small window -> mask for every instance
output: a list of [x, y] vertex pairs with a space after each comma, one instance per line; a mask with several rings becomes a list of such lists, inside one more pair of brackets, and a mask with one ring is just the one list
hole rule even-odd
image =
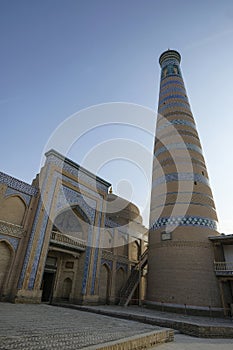
[[74, 265], [74, 262], [72, 261], [68, 261], [65, 263], [65, 267], [69, 269], [73, 269]]
[[197, 185], [197, 181], [194, 181], [194, 185]]

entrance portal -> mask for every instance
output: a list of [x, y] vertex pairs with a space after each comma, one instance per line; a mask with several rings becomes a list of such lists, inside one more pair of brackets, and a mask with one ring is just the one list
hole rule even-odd
[[54, 272], [44, 272], [42, 284], [42, 290], [43, 288], [42, 297], [42, 302], [48, 302], [50, 301], [52, 296], [53, 286], [54, 282], [55, 274]]

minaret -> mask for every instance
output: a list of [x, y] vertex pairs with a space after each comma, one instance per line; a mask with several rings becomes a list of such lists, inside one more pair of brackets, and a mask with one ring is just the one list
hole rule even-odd
[[180, 66], [181, 56], [177, 51], [167, 50], [160, 56], [159, 61], [161, 68], [161, 77], [158, 112], [154, 153], [151, 201], [149, 243], [147, 300], [155, 305], [164, 305], [177, 308], [188, 308], [196, 310], [207, 310], [211, 307], [221, 307], [218, 287], [213, 267], [214, 258], [212, 244], [208, 241], [208, 236], [218, 235], [217, 228], [217, 216], [201, 146], [194, 120], [190, 107], [181, 72]]

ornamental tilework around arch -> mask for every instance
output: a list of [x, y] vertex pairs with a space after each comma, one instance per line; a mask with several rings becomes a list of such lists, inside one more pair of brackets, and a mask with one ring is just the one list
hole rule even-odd
[[102, 258], [101, 261], [101, 265], [102, 265], [106, 264], [109, 268], [111, 271], [113, 267], [113, 261], [106, 259]]
[[128, 270], [128, 264], [123, 263], [118, 261], [116, 265], [116, 270], [119, 270], [121, 267], [126, 273]]
[[5, 193], [5, 197], [7, 197], [13, 195], [17, 195], [21, 196], [24, 200], [27, 206], [29, 206], [30, 200], [31, 200], [31, 196], [27, 194], [21, 192], [17, 190], [13, 189], [9, 187], [8, 187]]
[[0, 233], [0, 242], [3, 241], [7, 241], [14, 249], [14, 251], [16, 251], [18, 246], [19, 240], [17, 238], [13, 238], [8, 236], [2, 235]]
[[59, 190], [58, 197], [55, 209], [56, 210], [56, 214], [61, 210], [70, 206], [74, 206], [75, 205], [79, 206], [86, 216], [87, 216], [89, 223], [94, 224], [95, 213], [96, 205], [96, 201], [86, 197], [83, 195], [65, 186], [61, 186]]
[[[55, 172], [53, 177], [48, 196], [48, 200], [45, 204], [46, 208], [42, 222], [38, 242], [30, 276], [28, 288], [33, 289], [34, 285], [35, 277], [38, 265], [42, 247], [44, 239], [45, 232], [48, 220], [48, 212], [50, 212], [51, 208], [52, 201], [57, 180], [59, 177], [62, 181], [62, 175]], [[81, 206], [89, 219], [92, 225], [94, 221], [95, 211], [95, 201], [91, 202], [93, 207], [88, 206], [88, 200], [83, 200], [86, 198], [80, 195], [79, 193], [73, 190], [63, 187], [59, 192], [57, 203], [55, 205], [56, 211], [61, 210], [64, 205], [71, 205], [76, 204]], [[42, 186], [41, 191], [41, 197], [39, 201], [35, 218], [25, 258], [23, 267], [20, 278], [18, 287], [22, 289], [22, 285], [24, 278], [27, 266], [29, 259], [36, 230], [43, 203], [43, 195], [47, 182], [45, 181]], [[50, 171], [50, 167], [49, 164], [46, 170], [48, 176]], [[49, 178], [48, 177], [45, 173], [45, 178]]]

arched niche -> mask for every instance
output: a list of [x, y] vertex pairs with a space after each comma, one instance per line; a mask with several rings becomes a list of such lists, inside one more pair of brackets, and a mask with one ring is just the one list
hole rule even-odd
[[138, 241], [136, 240], [132, 242], [131, 245], [131, 259], [135, 261], [138, 261], [140, 254], [140, 245]]
[[109, 266], [105, 263], [103, 264], [102, 264], [100, 269], [99, 286], [99, 299], [101, 304], [108, 304], [109, 300], [110, 292], [110, 280], [111, 272]]
[[26, 210], [27, 207], [23, 199], [19, 196], [13, 196], [15, 195], [4, 198], [3, 200], [0, 207], [0, 220], [1, 220], [12, 223], [18, 225], [22, 225]]
[[116, 271], [116, 285], [115, 289], [116, 293], [115, 292], [116, 296], [119, 296], [120, 292], [120, 291], [124, 285], [126, 280], [126, 274], [125, 270], [121, 267]]
[[79, 209], [76, 205], [76, 207], [70, 207], [61, 211], [56, 217], [53, 224], [53, 231], [57, 231], [75, 238], [84, 239], [82, 240], [87, 240], [88, 231], [89, 225], [88, 219], [82, 211], [81, 213]]
[[12, 261], [14, 253], [14, 251], [12, 247], [7, 241], [3, 240], [1, 240], [0, 243], [0, 292], [1, 292], [7, 281], [7, 279]]
[[119, 232], [118, 232], [116, 245], [117, 247], [117, 255], [124, 256], [128, 256], [128, 245], [127, 236], [124, 235]]

